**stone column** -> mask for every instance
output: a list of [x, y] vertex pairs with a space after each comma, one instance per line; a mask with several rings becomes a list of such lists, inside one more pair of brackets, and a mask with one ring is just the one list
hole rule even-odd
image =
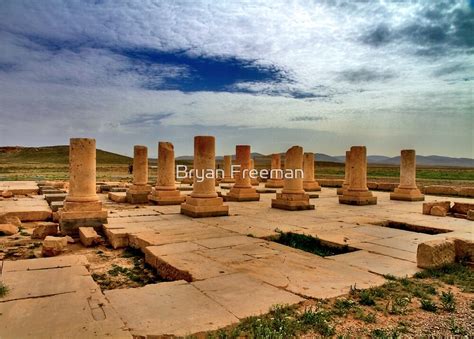
[[347, 189], [349, 187], [350, 177], [350, 151], [346, 151], [345, 162], [345, 175], [344, 182], [342, 186], [342, 187], [337, 189], [337, 195], [339, 195], [343, 194], [343, 191]]
[[236, 145], [236, 163], [240, 166], [237, 174], [236, 175], [236, 181], [235, 183], [226, 197], [226, 201], [259, 201], [260, 196], [252, 186], [251, 183], [251, 178], [248, 172], [251, 170], [250, 147], [249, 145]]
[[194, 171], [195, 169], [193, 190], [190, 196], [186, 197], [186, 201], [181, 206], [181, 213], [193, 217], [200, 217], [223, 216], [228, 215], [228, 206], [223, 204], [223, 199], [217, 195], [215, 188], [215, 138], [211, 136], [196, 136], [194, 139]]
[[232, 174], [232, 156], [230, 155], [225, 155], [224, 158], [224, 177], [221, 182], [224, 183], [234, 183], [235, 181]]
[[281, 158], [280, 154], [272, 154], [271, 162], [271, 166], [270, 179], [265, 183], [265, 187], [268, 188], [282, 188], [283, 186], [283, 182], [281, 170]]
[[339, 198], [339, 203], [343, 204], [358, 205], [375, 205], [377, 202], [377, 198], [373, 196], [367, 187], [367, 165], [366, 146], [352, 146], [350, 152], [350, 180], [348, 189], [344, 191], [342, 195]]
[[315, 180], [314, 175], [314, 166], [315, 158], [314, 153], [310, 152], [305, 152], [304, 155], [304, 173], [303, 186], [305, 191], [308, 192], [321, 191], [321, 188], [318, 182]]
[[[258, 177], [254, 176], [253, 175], [250, 179], [252, 187], [253, 186], [259, 186], [259, 181]], [[251, 158], [250, 161], [250, 169], [251, 171], [255, 170], [255, 163], [254, 159]]]
[[168, 142], [159, 142], [158, 147], [158, 155], [157, 178], [155, 189], [149, 197], [149, 200], [158, 205], [177, 205], [183, 203], [185, 199], [176, 188], [175, 181], [175, 162], [174, 147], [172, 143]]
[[418, 201], [423, 201], [425, 196], [421, 193], [416, 184], [416, 155], [415, 150], [401, 150], [400, 167], [400, 185], [390, 195], [391, 200]]
[[79, 138], [71, 138], [69, 152], [69, 191], [64, 203], [64, 207], [58, 211], [58, 218], [61, 231], [65, 234], [74, 235], [78, 233], [78, 228], [89, 226], [99, 228], [105, 223], [107, 223], [107, 211], [102, 209], [102, 205], [96, 193], [96, 143], [95, 139]]
[[285, 172], [284, 185], [282, 193], [276, 193], [276, 199], [272, 199], [272, 208], [275, 208], [289, 210], [303, 210], [314, 209], [314, 205], [309, 204], [309, 195], [305, 193], [303, 186], [303, 148], [298, 146], [294, 146], [286, 152], [285, 161]]
[[133, 171], [133, 184], [128, 190], [126, 195], [127, 197], [127, 201], [132, 204], [148, 203], [148, 196], [152, 190], [150, 185], [148, 185], [148, 155], [146, 146], [135, 145], [134, 148]]

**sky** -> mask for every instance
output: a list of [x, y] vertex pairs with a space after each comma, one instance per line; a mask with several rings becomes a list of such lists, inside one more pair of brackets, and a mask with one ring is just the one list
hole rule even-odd
[[366, 145], [368, 154], [396, 156], [402, 148], [415, 148], [420, 155], [439, 155], [474, 158], [474, 110], [473, 91], [474, 69], [474, 0], [468, 1], [269, 1], [66, 0], [0, 0], [0, 145], [36, 146], [66, 144], [71, 137], [96, 137], [98, 148], [130, 155], [135, 144], [147, 145], [151, 156], [156, 156], [158, 141], [172, 141], [177, 155], [192, 154], [194, 135], [215, 135], [217, 154], [233, 154], [236, 144], [251, 144], [253, 152], [268, 153], [284, 152], [293, 145], [303, 146], [306, 151], [342, 156], [351, 145]]

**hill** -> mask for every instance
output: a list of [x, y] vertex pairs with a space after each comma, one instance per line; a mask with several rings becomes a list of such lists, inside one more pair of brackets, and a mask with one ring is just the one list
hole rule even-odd
[[[9, 146], [0, 147], [0, 164], [19, 163], [38, 163], [61, 164], [68, 164], [69, 158], [69, 146], [65, 145], [58, 146], [32, 147]], [[97, 149], [97, 164], [128, 164], [133, 160], [129, 157], [110, 152]]]

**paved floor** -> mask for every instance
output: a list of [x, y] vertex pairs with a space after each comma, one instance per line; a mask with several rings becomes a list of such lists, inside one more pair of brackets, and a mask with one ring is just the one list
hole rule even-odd
[[[274, 304], [296, 304], [307, 298], [319, 298], [332, 297], [348, 293], [351, 287], [363, 288], [383, 284], [385, 273], [400, 276], [411, 275], [416, 272], [416, 249], [418, 244], [429, 239], [452, 237], [473, 239], [473, 222], [463, 219], [422, 215], [422, 202], [389, 201], [389, 193], [375, 192], [379, 204], [375, 206], [357, 206], [339, 205], [334, 189], [323, 188], [319, 199], [312, 199], [317, 210], [289, 212], [270, 208], [270, 200], [275, 194], [262, 194], [259, 202], [228, 202], [231, 215], [227, 217], [194, 219], [179, 214], [179, 206], [140, 206], [105, 202], [110, 213], [105, 232], [115, 247], [132, 246], [139, 248], [145, 253], [146, 261], [157, 269], [161, 275], [173, 281], [145, 286], [141, 288], [112, 290], [101, 293], [85, 268], [88, 264], [76, 259], [77, 263], [58, 268], [54, 261], [65, 257], [38, 259], [55, 267], [46, 269], [41, 264], [38, 269], [24, 271], [24, 266], [33, 264], [33, 259], [19, 264], [22, 268], [11, 268], [11, 263], [5, 261], [2, 278], [13, 290], [6, 300], [0, 299], [0, 337], [20, 337], [33, 331], [31, 327], [25, 328], [15, 319], [25, 303], [29, 312], [22, 312], [21, 321], [30, 324], [43, 310], [58, 309], [65, 298], [72, 301], [61, 315], [65, 322], [76, 312], [80, 313], [73, 324], [84, 329], [84, 336], [94, 333], [102, 337], [106, 331], [112, 336], [131, 335], [154, 336], [171, 334], [185, 335], [219, 328], [236, 322], [246, 317], [266, 312]], [[279, 231], [289, 231], [316, 236], [328, 242], [355, 247], [357, 251], [324, 258], [264, 239], [277, 235]], [[434, 235], [379, 226], [388, 221], [404, 223], [450, 231]], [[426, 196], [427, 201], [444, 200], [473, 202], [471, 199]], [[64, 329], [54, 325], [47, 325], [57, 335]], [[99, 303], [101, 311], [98, 320], [93, 316]], [[84, 299], [97, 301], [92, 303], [84, 304]]]

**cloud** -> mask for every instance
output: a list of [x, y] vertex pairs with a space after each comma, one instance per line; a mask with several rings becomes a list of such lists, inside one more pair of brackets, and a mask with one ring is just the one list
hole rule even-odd
[[289, 119], [291, 121], [319, 121], [327, 119], [325, 118], [327, 117], [315, 116], [297, 116]]
[[395, 77], [393, 73], [389, 71], [378, 71], [365, 68], [362, 68], [354, 70], [347, 70], [340, 73], [340, 78], [351, 83], [356, 83], [376, 81], [383, 81], [391, 79]]
[[[431, 131], [413, 145], [435, 150], [441, 145], [453, 145], [447, 132], [457, 136], [458, 146], [452, 146], [461, 155], [471, 155], [472, 97], [470, 80], [474, 77], [472, 22], [473, 12], [467, 1], [371, 2], [336, 1], [308, 2], [303, 1], [241, 2], [146, 1], [137, 6], [134, 1], [29, 1], [17, 0], [0, 3], [0, 102], [0, 143], [5, 144], [61, 138], [78, 133], [112, 137], [121, 134], [138, 138], [156, 138], [160, 136], [149, 126], [176, 131], [175, 138], [181, 138], [180, 133], [203, 132], [198, 126], [207, 126], [211, 132], [225, 127], [227, 137], [232, 139], [245, 131], [266, 130], [264, 134], [249, 133], [253, 142], [280, 145], [279, 136], [268, 132], [272, 129], [299, 130], [303, 126], [328, 138], [321, 140], [321, 147], [334, 147], [333, 133], [341, 133], [339, 140], [361, 141], [365, 136], [367, 143], [380, 144], [387, 138], [406, 140], [421, 130]], [[123, 148], [131, 139], [116, 140]], [[15, 128], [27, 131], [21, 135], [11, 133]], [[318, 120], [304, 120], [312, 117], [322, 117]]]

